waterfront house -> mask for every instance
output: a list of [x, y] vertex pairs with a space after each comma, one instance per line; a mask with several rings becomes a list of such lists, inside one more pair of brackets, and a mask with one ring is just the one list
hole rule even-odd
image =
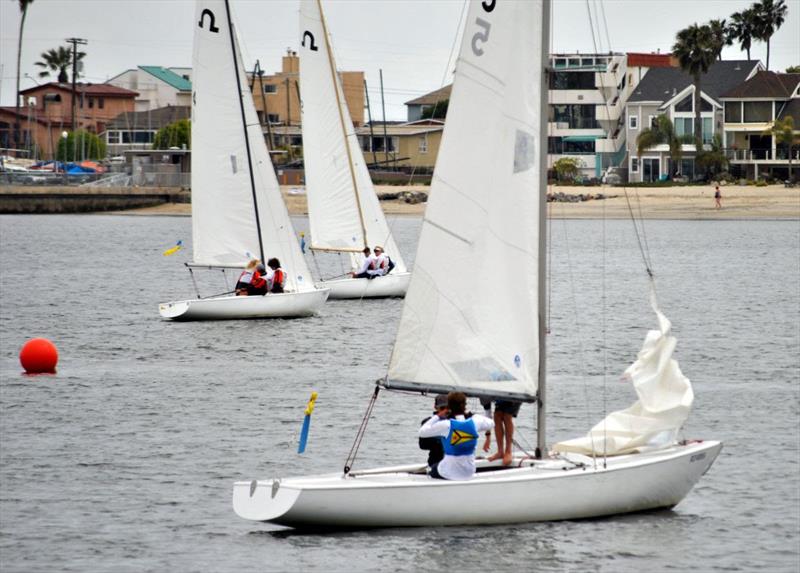
[[[722, 94], [721, 99], [724, 104], [723, 146], [730, 164], [730, 171], [735, 176], [754, 180], [765, 174], [783, 179], [788, 178], [789, 150], [787, 144], [779, 144], [772, 135], [767, 132], [775, 119], [783, 120], [790, 116], [794, 119], [795, 134], [800, 134], [800, 74], [777, 73], [769, 71], [759, 71], [750, 78]], [[796, 147], [792, 150], [794, 163], [800, 160], [800, 151]]]
[[123, 155], [126, 151], [150, 149], [154, 140], [155, 134], [162, 128], [181, 119], [191, 119], [191, 106], [166, 106], [152, 110], [126, 112], [117, 116], [106, 125], [104, 130], [100, 135], [107, 145], [107, 152], [109, 156]]
[[137, 68], [127, 70], [110, 79], [105, 83], [138, 92], [133, 112], [152, 110], [168, 106], [190, 106], [192, 90], [191, 79], [191, 68], [175, 67], [167, 68], [160, 66], [138, 66]]
[[[628, 162], [628, 179], [632, 182], [650, 182], [668, 178], [673, 172], [691, 181], [695, 176], [694, 156], [696, 152], [695, 143], [690, 141], [694, 130], [694, 88], [692, 76], [677, 67], [651, 69], [643, 78], [628, 99], [625, 113], [626, 119]], [[701, 78], [701, 115], [703, 144], [709, 147], [715, 135], [722, 136], [723, 109], [721, 95], [755, 75], [762, 67], [759, 61], [716, 61]], [[658, 115], [666, 115], [673, 124], [677, 135], [687, 141], [682, 146], [681, 164], [673, 165], [668, 144], [657, 145], [646, 150], [641, 157], [637, 156], [637, 139], [642, 130], [650, 127]]]

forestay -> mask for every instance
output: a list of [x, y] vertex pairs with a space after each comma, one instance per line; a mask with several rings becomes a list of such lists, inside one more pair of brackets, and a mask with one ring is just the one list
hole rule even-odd
[[302, 0], [300, 11], [300, 92], [302, 100], [302, 124], [305, 172], [312, 249], [359, 252], [366, 246], [382, 245], [396, 265], [397, 273], [407, 270], [389, 229], [371, 180], [346, 103], [319, 0]]
[[214, 266], [243, 266], [250, 257], [278, 257], [287, 272], [287, 286], [289, 290], [302, 291], [314, 289], [313, 282], [295, 236], [266, 147], [254, 106], [235, 32], [230, 24], [229, 6], [225, 0], [198, 0], [196, 4], [193, 67], [192, 141], [193, 145], [192, 186], [193, 259], [196, 264]]
[[529, 401], [536, 398], [539, 357], [538, 279], [540, 176], [540, 134], [542, 5], [541, 1], [505, 2], [472, 1], [460, 51], [444, 134], [420, 237], [418, 251], [385, 386], [391, 388], [434, 391], [460, 390], [473, 395], [505, 396]]
[[612, 413], [591, 429], [587, 436], [558, 443], [553, 446], [554, 451], [583, 453], [589, 455], [612, 455], [625, 454], [668, 446], [675, 442], [679, 431], [689, 414], [694, 397], [690, 380], [683, 375], [677, 362], [672, 357], [677, 341], [671, 334], [671, 322], [659, 311], [654, 294], [652, 304], [658, 318], [659, 329], [649, 331], [635, 362], [625, 370], [624, 377], [631, 381], [639, 399], [627, 409]]

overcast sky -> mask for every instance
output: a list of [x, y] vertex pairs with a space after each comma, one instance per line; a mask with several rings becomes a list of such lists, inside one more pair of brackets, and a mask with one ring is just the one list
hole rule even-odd
[[[450, 81], [451, 59], [464, 0], [328, 0], [323, 3], [340, 70], [365, 71], [374, 117], [380, 118], [379, 69], [383, 70], [387, 119], [405, 119], [404, 102], [438, 88]], [[25, 73], [37, 78], [38, 68], [33, 65], [43, 51], [63, 44], [66, 37], [87, 38], [84, 81], [101, 82], [137, 65], [191, 66], [194, 1], [186, 0], [35, 0], [29, 9], [25, 25], [21, 72], [21, 90], [36, 85]], [[590, 53], [596, 51], [647, 52], [669, 52], [678, 29], [714, 18], [726, 18], [754, 3], [748, 0], [553, 0], [553, 51]], [[230, 0], [235, 21], [238, 25], [246, 64], [249, 69], [258, 57], [267, 74], [277, 71], [286, 48], [298, 49], [297, 0]], [[20, 13], [17, 0], [0, 0], [0, 105], [13, 105]], [[782, 71], [788, 66], [800, 64], [800, 0], [787, 0], [789, 11], [785, 24], [772, 38], [770, 69]], [[724, 59], [744, 59], [746, 54], [731, 46], [723, 52]], [[752, 51], [752, 57], [766, 61], [766, 47], [758, 42]], [[595, 21], [595, 48], [591, 22]], [[587, 4], [593, 12], [590, 20]]]

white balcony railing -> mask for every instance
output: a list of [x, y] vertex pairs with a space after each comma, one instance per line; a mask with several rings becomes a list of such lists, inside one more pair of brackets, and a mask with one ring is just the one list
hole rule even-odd
[[[770, 149], [736, 149], [730, 148], [724, 150], [725, 155], [728, 160], [732, 162], [739, 162], [750, 163], [770, 161], [775, 162], [789, 162], [789, 151], [781, 148], [774, 151]], [[800, 161], [800, 149], [792, 149], [792, 161]]]

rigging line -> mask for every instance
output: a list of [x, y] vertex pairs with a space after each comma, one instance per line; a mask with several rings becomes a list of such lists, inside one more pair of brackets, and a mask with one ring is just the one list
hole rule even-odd
[[630, 217], [632, 223], [642, 259], [648, 276], [653, 277], [653, 272], [648, 262], [644, 249], [638, 226], [636, 221], [636, 217], [632, 208], [629, 195], [627, 190], [627, 186], [623, 186], [623, 190], [625, 197]]
[[607, 249], [607, 229], [606, 204], [604, 200], [602, 207], [602, 277], [601, 296], [603, 345], [602, 349], [603, 357], [603, 393], [602, 397], [603, 409], [603, 464], [604, 470], [607, 466], [607, 371], [608, 367], [607, 360], [607, 350], [608, 346], [607, 341], [607, 263], [606, 259]]
[[609, 31], [604, 6], [604, 0], [599, 0], [599, 3], [604, 27], [606, 36], [607, 46], [610, 53], [612, 51], [612, 47], [610, 39]]
[[343, 471], [345, 475], [349, 474], [354, 463], [363, 438], [376, 401], [380, 390], [380, 386], [376, 384], [374, 391], [368, 404], [367, 409], [358, 430], [354, 441], [344, 465]]

